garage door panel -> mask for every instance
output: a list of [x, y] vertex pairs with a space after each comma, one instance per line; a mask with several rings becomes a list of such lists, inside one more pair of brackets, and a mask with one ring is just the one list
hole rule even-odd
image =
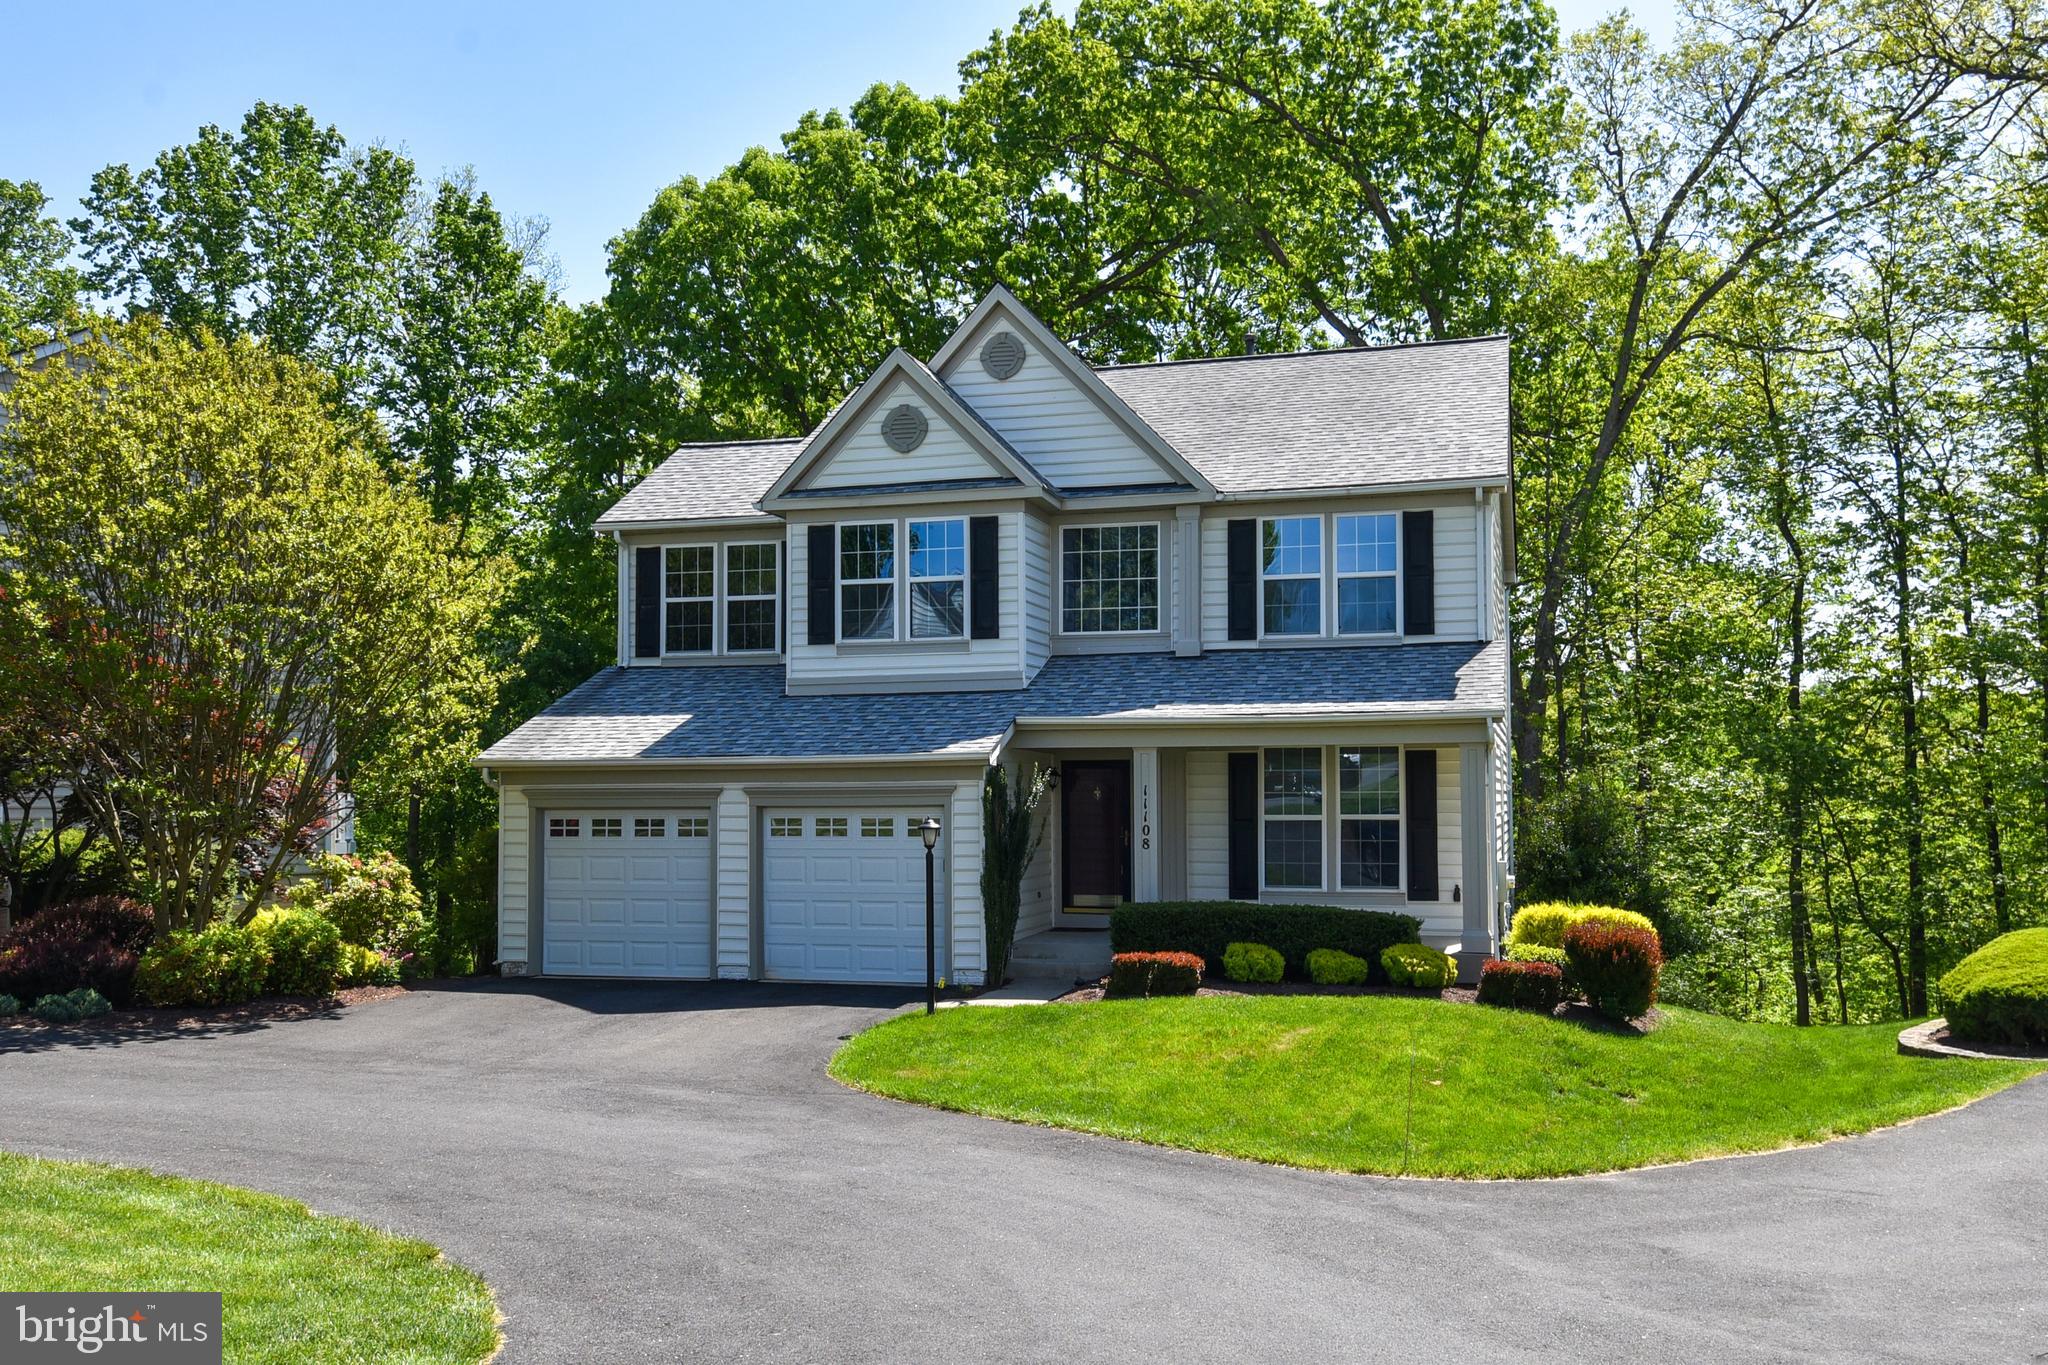
[[550, 811], [543, 827], [543, 972], [555, 974], [701, 978], [713, 975], [711, 865], [708, 816], [692, 812], [643, 810], [618, 812]]
[[[826, 981], [909, 983], [924, 979], [924, 849], [914, 830], [926, 813], [854, 805], [765, 813], [761, 826], [763, 974], [774, 978]], [[939, 951], [943, 956], [945, 924], [941, 910]]]

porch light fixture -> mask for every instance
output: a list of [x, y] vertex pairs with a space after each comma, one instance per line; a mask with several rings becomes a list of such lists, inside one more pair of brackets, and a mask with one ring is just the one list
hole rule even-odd
[[927, 816], [917, 828], [925, 850], [925, 887], [926, 891], [925, 952], [927, 975], [927, 1016], [934, 1015], [936, 1006], [935, 913], [935, 847], [941, 831], [941, 823], [937, 818]]

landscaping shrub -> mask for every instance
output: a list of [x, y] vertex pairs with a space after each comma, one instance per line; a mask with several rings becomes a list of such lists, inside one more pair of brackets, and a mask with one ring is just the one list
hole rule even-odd
[[124, 878], [109, 841], [94, 837], [81, 828], [70, 828], [57, 833], [41, 829], [28, 837], [22, 848], [17, 873], [18, 897], [12, 907], [18, 921], [61, 903], [113, 893], [121, 887]]
[[342, 944], [342, 968], [336, 984], [347, 987], [397, 985], [401, 978], [399, 965], [382, 954], [359, 945]]
[[1356, 956], [1338, 949], [1318, 948], [1307, 953], [1307, 969], [1311, 981], [1324, 985], [1363, 985], [1369, 980], [1371, 964]]
[[1541, 902], [1524, 905], [1515, 914], [1508, 941], [1509, 949], [1519, 946], [1539, 946], [1562, 950], [1566, 932], [1575, 924], [1591, 922], [1617, 924], [1656, 934], [1655, 925], [1649, 918], [1635, 912], [1608, 906], [1560, 902]]
[[1478, 1003], [1504, 1007], [1528, 1009], [1549, 1013], [1555, 1009], [1563, 995], [1563, 972], [1552, 963], [1499, 960], [1489, 960], [1482, 965], [1477, 995]]
[[91, 988], [82, 987], [65, 993], [47, 995], [37, 1000], [28, 1012], [34, 1017], [50, 1023], [67, 1023], [101, 1016], [109, 1012], [112, 1007], [106, 998]]
[[138, 955], [153, 933], [153, 915], [148, 907], [118, 896], [103, 896], [52, 907], [16, 923], [0, 941], [0, 991], [31, 1001], [88, 986], [117, 1003], [130, 1000]]
[[1507, 947], [1506, 956], [1509, 961], [1545, 962], [1563, 969], [1566, 964], [1566, 956], [1562, 947], [1550, 947], [1535, 943], [1511, 944]]
[[1620, 923], [1589, 920], [1573, 924], [1566, 932], [1564, 947], [1567, 957], [1566, 973], [1572, 989], [1583, 995], [1596, 1010], [1616, 1020], [1632, 1020], [1646, 1015], [1655, 1002], [1662, 957], [1655, 931]]
[[1113, 955], [1110, 976], [1104, 993], [1108, 997], [1138, 997], [1194, 994], [1201, 986], [1204, 963], [1198, 955], [1182, 952], [1134, 952]]
[[1285, 971], [1285, 959], [1279, 951], [1264, 944], [1247, 942], [1234, 942], [1227, 945], [1222, 957], [1224, 975], [1231, 981], [1250, 983], [1274, 983], [1280, 981]]
[[332, 921], [308, 911], [287, 908], [263, 911], [252, 918], [248, 927], [265, 948], [269, 961], [265, 976], [265, 992], [277, 995], [325, 996], [331, 993], [342, 973], [344, 962], [342, 934]]
[[6, 946], [53, 940], [82, 940], [103, 942], [136, 954], [146, 949], [154, 934], [154, 911], [147, 905], [119, 895], [99, 895], [56, 905], [17, 922], [5, 937]]
[[1289, 974], [1306, 979], [1308, 953], [1318, 948], [1336, 948], [1365, 960], [1377, 977], [1380, 952], [1397, 942], [1419, 942], [1419, 920], [1406, 914], [1332, 907], [1221, 901], [1126, 904], [1113, 910], [1111, 920], [1111, 945], [1114, 952], [1183, 950], [1200, 954], [1213, 969], [1219, 966], [1230, 942], [1254, 942], [1269, 945], [1282, 954]]
[[419, 895], [404, 864], [387, 852], [365, 860], [356, 856], [321, 855], [311, 859], [311, 875], [288, 889], [284, 899], [289, 908], [312, 911], [333, 922], [345, 942], [372, 948], [395, 958], [411, 955], [423, 961], [430, 957], [432, 932]]
[[261, 939], [244, 926], [218, 922], [199, 932], [174, 932], [157, 941], [141, 959], [135, 978], [136, 994], [151, 1004], [169, 1006], [236, 1004], [251, 1000], [261, 993], [268, 969], [267, 948]]
[[1420, 944], [1397, 944], [1383, 951], [1381, 961], [1390, 981], [1396, 985], [1439, 991], [1455, 983], [1457, 971], [1455, 961], [1444, 953]]
[[20, 1013], [22, 1008], [21, 1003], [16, 997], [6, 994], [0, 994], [0, 1017], [5, 1017]]
[[2018, 930], [2000, 936], [1967, 957], [1940, 980], [1939, 987], [1950, 1032], [1964, 1040], [2037, 1047], [2048, 1046], [2048, 927]]

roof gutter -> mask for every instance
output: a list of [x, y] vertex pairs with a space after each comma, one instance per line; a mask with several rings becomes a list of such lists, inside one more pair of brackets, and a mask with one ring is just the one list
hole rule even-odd
[[1460, 492], [1470, 490], [1504, 490], [1510, 487], [1510, 476], [1503, 475], [1475, 479], [1441, 480], [1372, 484], [1359, 484], [1306, 488], [1289, 488], [1219, 492], [1214, 499], [1219, 502], [1288, 501], [1342, 497], [1385, 496], [1421, 492]]
[[878, 763], [904, 763], [961, 765], [982, 762], [986, 756], [980, 749], [971, 752], [782, 756], [692, 756], [680, 758], [618, 758], [604, 759], [568, 758], [508, 759], [484, 753], [471, 760], [471, 766], [501, 772], [524, 769], [591, 769], [625, 771], [665, 768], [725, 767], [774, 769], [783, 767], [855, 765]]

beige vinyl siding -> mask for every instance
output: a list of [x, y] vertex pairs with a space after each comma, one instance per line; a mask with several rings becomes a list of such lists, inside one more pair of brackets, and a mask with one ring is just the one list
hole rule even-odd
[[[808, 645], [808, 526], [829, 520], [820, 516], [792, 523], [788, 531], [788, 682], [792, 689], [819, 690], [819, 684], [875, 689], [897, 684], [914, 686], [970, 676], [978, 681], [1000, 677], [1008, 687], [1022, 686], [1024, 664], [1023, 616], [1012, 569], [1019, 561], [1021, 511], [1013, 508], [998, 512], [999, 603], [997, 639]], [[985, 508], [969, 505], [916, 509], [907, 519], [972, 518], [990, 514]], [[851, 509], [830, 518], [833, 523], [906, 519], [901, 508], [866, 514]], [[898, 577], [898, 609], [908, 580]]]
[[1463, 863], [1463, 823], [1460, 788], [1461, 750], [1455, 747], [1437, 749], [1437, 826], [1439, 901], [1462, 930], [1462, 905], [1452, 902], [1453, 889], [1461, 887], [1465, 879]]
[[981, 984], [985, 965], [985, 930], [979, 884], [982, 862], [980, 783], [962, 783], [954, 789], [949, 814], [950, 889], [949, 895], [951, 979], [962, 984]]
[[[502, 962], [528, 962], [532, 833], [530, 804], [522, 791], [508, 781], [500, 790], [498, 959]], [[531, 963], [528, 970], [538, 973], [538, 963]]]
[[1228, 899], [1228, 851], [1227, 754], [1221, 751], [1199, 750], [1186, 754], [1184, 806], [1187, 824], [1185, 838], [1188, 898], [1198, 900]]
[[[1178, 478], [1133, 439], [1077, 382], [1044, 354], [1036, 344], [998, 312], [990, 315], [941, 375], [966, 404], [993, 427], [1052, 485], [1070, 488], [1104, 487], [1178, 482]], [[1008, 380], [995, 380], [982, 366], [979, 352], [988, 335], [999, 328], [1013, 331], [1026, 348], [1024, 367]]]
[[1480, 602], [1481, 588], [1476, 559], [1480, 505], [1467, 497], [1455, 505], [1434, 509], [1436, 635], [1453, 639], [1480, 639], [1481, 609]]
[[1024, 552], [1021, 558], [1019, 578], [1022, 587], [1023, 665], [1026, 679], [1035, 675], [1048, 659], [1057, 608], [1057, 544], [1055, 531], [1043, 518], [1028, 512], [1022, 514], [1022, 543]]
[[753, 824], [752, 805], [746, 793], [735, 786], [721, 790], [714, 810], [715, 850], [715, 903], [716, 975], [721, 979], [747, 979], [752, 973], [752, 902]]
[[[866, 420], [831, 452], [823, 465], [812, 469], [799, 483], [803, 488], [844, 488], [912, 482], [930, 482], [997, 477], [1008, 473], [993, 466], [946, 418], [899, 380], [869, 406]], [[907, 403], [924, 414], [928, 425], [927, 436], [909, 453], [898, 452], [881, 435], [881, 423], [895, 407]]]

